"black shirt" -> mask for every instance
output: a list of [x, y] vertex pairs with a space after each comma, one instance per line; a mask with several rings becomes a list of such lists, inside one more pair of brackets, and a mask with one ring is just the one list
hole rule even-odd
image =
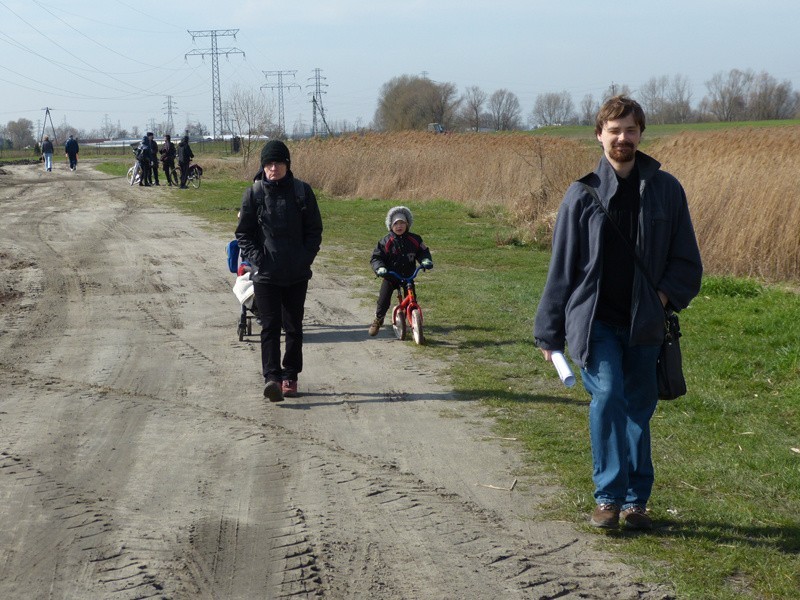
[[610, 200], [608, 210], [610, 216], [627, 239], [623, 240], [615, 227], [607, 222], [603, 229], [603, 271], [601, 279], [596, 318], [613, 326], [626, 327], [630, 326], [633, 281], [635, 264], [631, 251], [636, 245], [640, 200], [638, 169], [634, 168], [630, 175], [624, 179], [617, 177], [618, 187], [616, 194]]

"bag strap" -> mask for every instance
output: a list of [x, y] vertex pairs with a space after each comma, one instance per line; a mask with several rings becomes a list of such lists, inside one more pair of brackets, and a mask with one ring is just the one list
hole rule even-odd
[[620, 237], [627, 249], [633, 257], [636, 264], [650, 285], [657, 293], [658, 289], [646, 267], [633, 246], [613, 219], [603, 205], [595, 189], [584, 182], [578, 182], [590, 195], [602, 211], [610, 224]]

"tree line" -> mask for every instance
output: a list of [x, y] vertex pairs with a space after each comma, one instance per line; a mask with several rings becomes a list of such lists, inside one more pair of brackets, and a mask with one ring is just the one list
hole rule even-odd
[[477, 86], [470, 86], [460, 95], [455, 84], [435, 82], [424, 76], [401, 75], [382, 85], [374, 118], [373, 128], [384, 131], [395, 131], [411, 129], [425, 129], [429, 123], [441, 123], [445, 129], [474, 131], [489, 130], [501, 131], [569, 124], [592, 125], [601, 102], [617, 94], [625, 94], [634, 98], [643, 106], [649, 122], [657, 124], [677, 123], [787, 119], [800, 117], [800, 92], [794, 91], [790, 81], [779, 81], [767, 73], [733, 69], [727, 73], [719, 72], [705, 82], [706, 95], [695, 105], [689, 80], [682, 75], [653, 77], [635, 91], [626, 85], [611, 84], [599, 99], [587, 93], [576, 107], [568, 91], [538, 94], [528, 114], [524, 114], [518, 96], [507, 89], [501, 89], [489, 94]]

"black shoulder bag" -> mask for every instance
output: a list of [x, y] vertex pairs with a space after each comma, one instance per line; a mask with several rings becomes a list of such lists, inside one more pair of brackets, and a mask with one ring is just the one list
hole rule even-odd
[[[657, 362], [658, 398], [664, 400], [671, 400], [686, 394], [687, 390], [682, 367], [682, 358], [679, 339], [681, 335], [678, 315], [665, 309], [665, 334]], [[656, 285], [640, 257], [601, 202], [595, 189], [581, 181], [582, 185], [603, 212], [608, 221], [621, 238], [632, 255], [636, 265], [656, 293], [658, 292]]]

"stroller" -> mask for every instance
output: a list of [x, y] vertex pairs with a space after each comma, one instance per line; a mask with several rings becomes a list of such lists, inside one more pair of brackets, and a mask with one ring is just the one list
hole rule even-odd
[[238, 337], [239, 341], [243, 341], [245, 335], [252, 336], [252, 321], [254, 317], [258, 321], [259, 316], [254, 294], [253, 283], [250, 279], [252, 268], [247, 259], [240, 260], [240, 253], [237, 239], [233, 240], [226, 245], [228, 267], [230, 272], [238, 275], [233, 291], [241, 303], [241, 312], [237, 328]]

